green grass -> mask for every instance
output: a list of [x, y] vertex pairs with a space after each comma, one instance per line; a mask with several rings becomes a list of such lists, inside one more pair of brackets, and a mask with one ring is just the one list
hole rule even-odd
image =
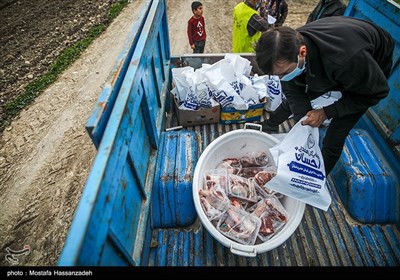
[[105, 31], [107, 27], [118, 15], [127, 4], [127, 0], [121, 0], [111, 6], [108, 16], [108, 20], [107, 24], [100, 24], [91, 28], [85, 38], [80, 40], [71, 46], [65, 49], [56, 59], [54, 63], [50, 65], [47, 72], [30, 83], [25, 87], [23, 92], [16, 98], [8, 102], [4, 106], [4, 116], [1, 121], [0, 128], [4, 128], [11, 120], [13, 118], [19, 114], [19, 112], [29, 104], [49, 86], [54, 83], [61, 74], [75, 61], [79, 58], [81, 54], [101, 33]]

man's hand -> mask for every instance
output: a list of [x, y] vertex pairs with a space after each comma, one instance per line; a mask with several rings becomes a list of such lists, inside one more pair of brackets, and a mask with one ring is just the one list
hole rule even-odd
[[191, 49], [195, 49], [195, 45], [193, 43], [191, 46]]
[[307, 117], [308, 118], [303, 121], [302, 120], [302, 125], [309, 125], [313, 127], [319, 127], [327, 118], [325, 113], [323, 109], [315, 109], [317, 110], [313, 110], [309, 111], [306, 115]]

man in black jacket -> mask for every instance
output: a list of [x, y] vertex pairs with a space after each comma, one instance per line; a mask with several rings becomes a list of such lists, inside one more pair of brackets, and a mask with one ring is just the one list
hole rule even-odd
[[260, 14], [265, 17], [269, 15], [275, 18], [276, 22], [272, 25], [276, 27], [281, 26], [282, 26], [286, 19], [288, 14], [288, 5], [285, 0], [270, 0], [268, 4], [264, 7], [263, 8], [265, 9], [260, 9]]
[[[366, 21], [348, 17], [337, 16], [319, 19], [295, 30], [288, 27], [273, 28], [264, 33], [258, 42], [256, 48], [257, 65], [265, 74], [278, 75], [282, 82], [283, 90], [287, 99], [280, 105], [276, 111], [293, 113], [295, 121], [299, 121], [304, 115], [308, 117], [302, 124], [319, 127], [325, 119], [332, 119], [323, 142], [322, 153], [327, 175], [333, 169], [341, 154], [345, 140], [350, 131], [368, 108], [376, 104], [388, 95], [389, 89], [387, 81], [392, 65], [394, 42], [388, 33], [374, 24]], [[343, 96], [337, 102], [321, 109], [313, 110], [310, 101], [329, 91], [341, 91]], [[276, 127], [286, 119], [278, 118], [284, 114], [277, 114], [273, 111], [266, 127]]]
[[340, 0], [320, 0], [319, 2], [309, 16], [306, 23], [311, 23], [309, 22], [315, 21], [321, 18], [332, 16], [342, 16], [344, 13], [346, 9], [346, 5]]

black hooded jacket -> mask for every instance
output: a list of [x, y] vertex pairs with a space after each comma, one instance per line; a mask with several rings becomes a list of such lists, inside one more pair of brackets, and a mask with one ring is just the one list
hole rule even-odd
[[328, 118], [338, 117], [363, 111], [376, 104], [388, 95], [389, 88], [387, 80], [392, 64], [392, 58], [394, 46], [394, 41], [388, 33], [374, 24], [366, 21], [348, 17], [337, 16], [324, 18], [305, 25], [297, 29], [305, 40], [307, 49], [306, 62], [306, 69], [304, 73], [288, 82], [282, 82], [283, 90], [288, 100], [296, 121], [312, 109], [310, 101], [329, 91], [333, 90], [342, 92], [343, 97], [333, 104], [323, 108]]
[[[318, 19], [326, 17], [335, 16], [342, 16], [346, 10], [346, 6], [341, 0], [331, 1], [327, 2], [325, 5], [324, 0], [321, 0], [310, 14], [308, 18], [306, 23], [309, 23]], [[323, 10], [321, 14], [321, 15], [318, 14], [323, 6]]]
[[274, 16], [276, 18], [276, 22], [275, 22], [274, 26], [279, 27], [277, 26], [282, 26], [286, 19], [288, 14], [288, 5], [285, 0], [272, 0], [269, 4], [271, 7], [275, 2], [276, 4], [276, 13], [271, 16]]

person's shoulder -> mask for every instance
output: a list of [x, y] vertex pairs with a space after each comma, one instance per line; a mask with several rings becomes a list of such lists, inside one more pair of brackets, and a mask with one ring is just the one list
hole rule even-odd
[[340, 7], [344, 7], [342, 6], [347, 7], [347, 5], [343, 2], [345, 1], [339, 0], [336, 1], [332, 1], [332, 4], [337, 6]]

